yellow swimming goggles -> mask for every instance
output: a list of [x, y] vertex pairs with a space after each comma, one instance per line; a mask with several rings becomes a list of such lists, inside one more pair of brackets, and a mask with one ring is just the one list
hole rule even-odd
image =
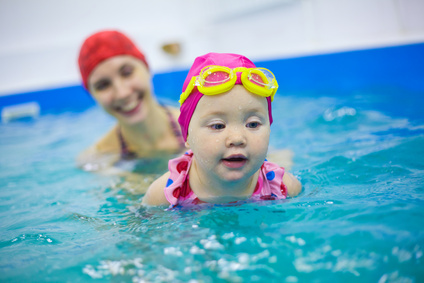
[[185, 91], [181, 94], [179, 102], [181, 106], [192, 92], [195, 86], [197, 87], [198, 91], [205, 95], [217, 95], [231, 90], [237, 81], [237, 73], [241, 71], [241, 81], [244, 87], [251, 92], [264, 97], [271, 97], [271, 101], [273, 101], [274, 96], [278, 88], [278, 84], [273, 73], [269, 70], [264, 68], [250, 68], [240, 67], [232, 69], [224, 66], [211, 65], [203, 68], [198, 76], [192, 77]]

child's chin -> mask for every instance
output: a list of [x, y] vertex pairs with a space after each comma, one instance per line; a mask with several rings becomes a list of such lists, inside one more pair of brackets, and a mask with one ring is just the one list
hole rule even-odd
[[246, 173], [238, 172], [232, 172], [229, 174], [224, 174], [226, 175], [222, 177], [222, 179], [228, 182], [234, 182], [243, 180], [247, 178]]

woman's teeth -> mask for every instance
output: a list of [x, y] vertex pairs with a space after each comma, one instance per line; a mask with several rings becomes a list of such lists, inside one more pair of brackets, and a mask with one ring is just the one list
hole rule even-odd
[[128, 112], [133, 110], [137, 107], [138, 103], [138, 101], [133, 101], [123, 106], [121, 106], [121, 111], [126, 112]]

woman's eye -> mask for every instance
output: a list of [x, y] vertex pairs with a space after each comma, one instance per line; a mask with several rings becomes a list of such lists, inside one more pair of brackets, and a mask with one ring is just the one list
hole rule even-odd
[[97, 82], [96, 82], [94, 86], [95, 90], [100, 91], [104, 90], [110, 86], [111, 84], [112, 83], [108, 80], [101, 80]]
[[223, 124], [214, 124], [209, 127], [215, 130], [220, 130], [225, 128], [225, 125]]
[[133, 67], [131, 66], [125, 65], [127, 66], [124, 66], [121, 70], [121, 76], [125, 77], [129, 77], [133, 72]]
[[247, 123], [246, 127], [249, 128], [256, 128], [260, 126], [260, 123], [258, 122], [251, 122]]

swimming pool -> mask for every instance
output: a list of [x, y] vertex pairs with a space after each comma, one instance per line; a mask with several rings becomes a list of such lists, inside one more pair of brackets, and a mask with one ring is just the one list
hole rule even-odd
[[160, 208], [145, 209], [139, 206], [143, 196], [132, 192], [134, 185], [116, 177], [106, 177], [78, 170], [74, 165], [74, 158], [78, 152], [90, 144], [114, 123], [95, 106], [83, 112], [44, 115], [35, 120], [19, 121], [0, 125], [1, 175], [0, 206], [1, 221], [0, 250], [0, 281], [5, 282], [55, 282], [59, 281], [108, 282], [280, 282], [419, 282], [424, 280], [424, 179], [424, 116], [421, 112], [424, 98], [399, 90], [353, 92], [339, 96], [326, 93], [279, 93], [273, 107], [275, 123], [272, 127], [271, 148], [291, 148], [295, 154], [292, 172], [300, 178], [304, 187], [300, 196], [292, 199], [186, 209], [167, 210]]

